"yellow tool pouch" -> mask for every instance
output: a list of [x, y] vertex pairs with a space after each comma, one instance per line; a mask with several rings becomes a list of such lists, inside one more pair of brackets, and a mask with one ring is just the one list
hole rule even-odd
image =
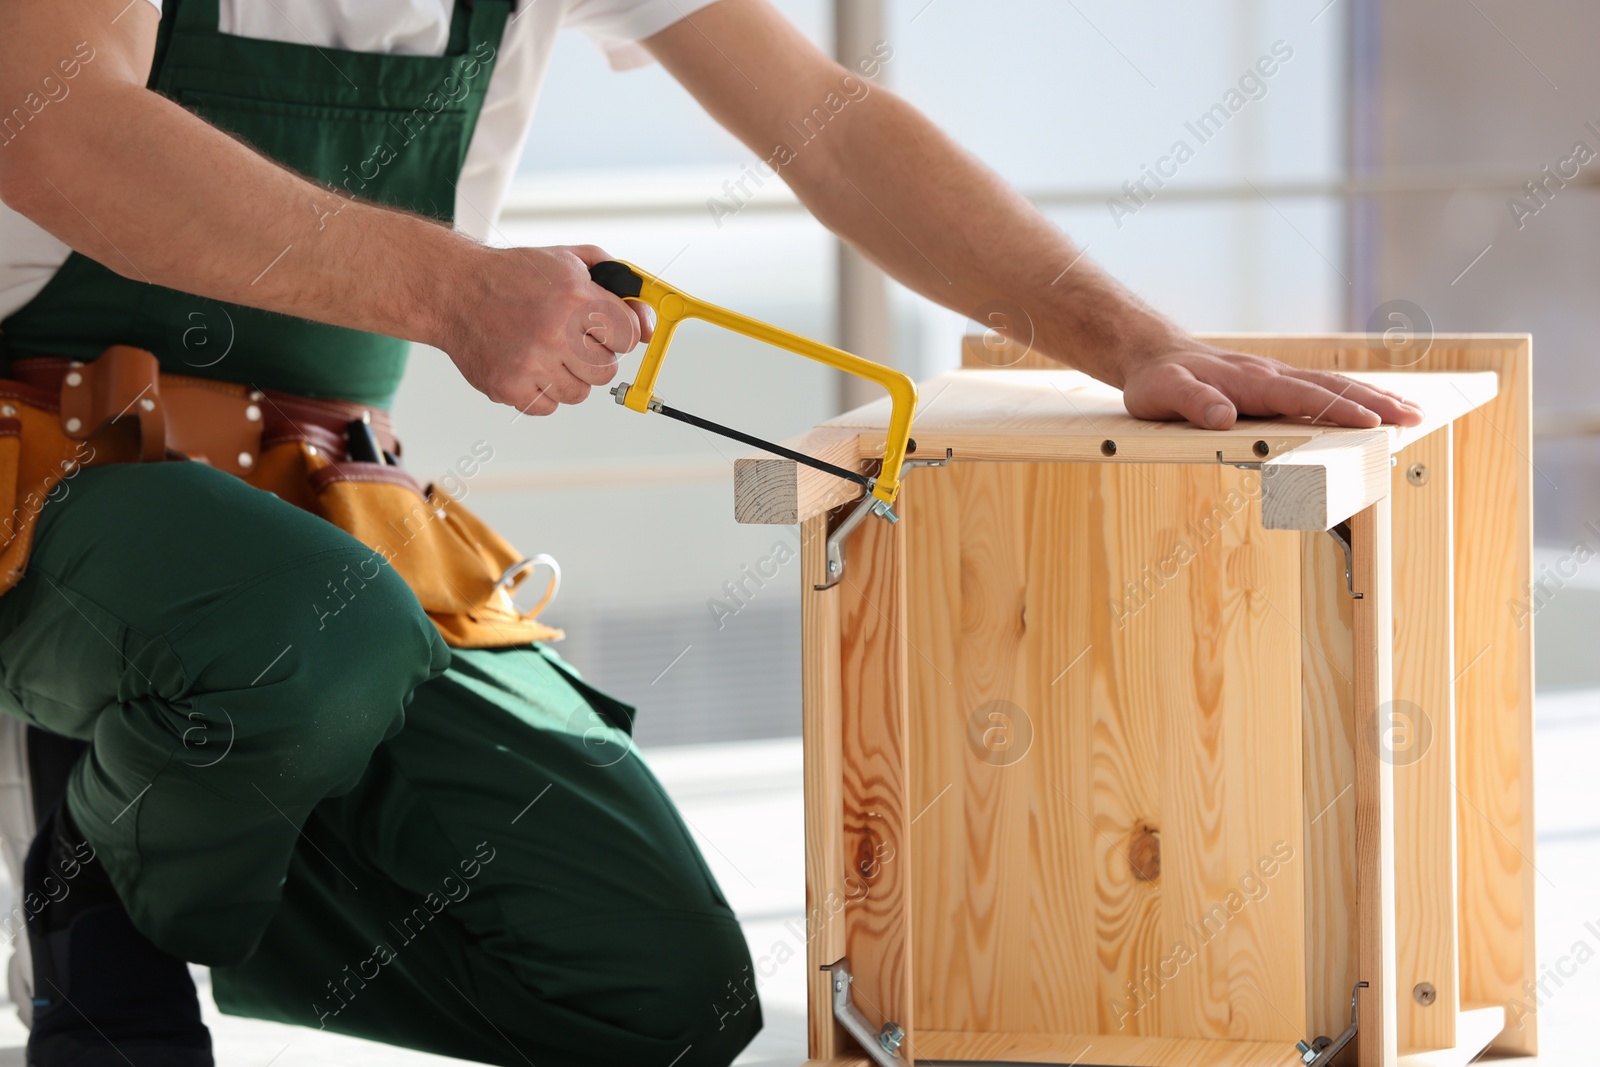
[[524, 614], [512, 602], [511, 593], [532, 569], [532, 563], [462, 504], [433, 486], [423, 487], [397, 466], [331, 460], [314, 445], [301, 442], [274, 448], [299, 447], [314, 511], [374, 550], [373, 575], [379, 562], [389, 565], [406, 581], [449, 645], [462, 648], [496, 647], [561, 638], [561, 632], [537, 622], [535, 617], [554, 596], [557, 584], [554, 577], [537, 607]]
[[[87, 365], [40, 359], [13, 361], [14, 381], [0, 381], [0, 510], [0, 595], [12, 588], [25, 573], [39, 511], [70, 492], [70, 478], [84, 467], [162, 459], [203, 461], [331, 522], [374, 551], [357, 576], [367, 581], [388, 565], [407, 582], [449, 646], [464, 648], [504, 647], [560, 639], [564, 634], [535, 620], [556, 593], [560, 574], [549, 556], [526, 558], [458, 501], [433, 486], [424, 487], [396, 465], [342, 460], [345, 426], [352, 420], [371, 417], [384, 450], [398, 456], [400, 447], [384, 414], [342, 402], [292, 397], [231, 384], [160, 373], [152, 354], [119, 345]], [[553, 575], [539, 603], [529, 613], [517, 609], [511, 595], [541, 562]]]

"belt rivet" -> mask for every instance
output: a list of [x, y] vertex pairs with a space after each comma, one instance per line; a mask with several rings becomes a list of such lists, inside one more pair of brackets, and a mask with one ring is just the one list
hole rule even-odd
[[74, 417], [68, 419], [65, 424], [66, 430], [70, 433], [76, 432], [81, 429], [82, 424], [80, 419]]
[[252, 404], [245, 410], [245, 416], [248, 421], [255, 422], [260, 420], [261, 416], [261, 410], [257, 405]]
[[72, 387], [80, 385], [82, 381], [82, 374], [74, 371], [65, 376], [65, 384]]
[[62, 470], [69, 473], [73, 471], [76, 466], [76, 462], [69, 459], [61, 461], [60, 465]]
[[247, 452], [241, 452], [238, 457], [238, 465], [242, 468], [250, 468], [253, 464], [253, 458], [251, 454]]
[[16, 407], [9, 404], [0, 406], [0, 414], [7, 418], [14, 417], [17, 413]]
[[314, 456], [319, 454], [319, 451], [315, 445], [307, 445], [307, 450], [308, 454]]
[[252, 390], [248, 395], [248, 399], [252, 401], [259, 401], [263, 398], [264, 394], [257, 390]]
[[153, 411], [156, 405], [154, 400], [149, 398], [144, 398], [139, 401], [141, 409], [147, 412]]

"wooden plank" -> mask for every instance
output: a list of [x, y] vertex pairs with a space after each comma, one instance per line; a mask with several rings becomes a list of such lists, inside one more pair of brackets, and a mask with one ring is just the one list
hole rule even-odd
[[[1300, 580], [1298, 539], [1263, 532], [1252, 516], [1258, 475], [1223, 467], [961, 464], [917, 473], [905, 490], [914, 752], [917, 1017], [921, 1028], [1273, 1038], [1289, 1046], [1303, 1035], [1304, 885], [1300, 722], [1284, 714], [1298, 705], [1301, 672], [1294, 644]], [[1000, 737], [1031, 729], [1031, 748], [1015, 756], [977, 740], [992, 730]], [[1142, 878], [1133, 855], [1158, 839], [1162, 874]]]
[[[764, 451], [735, 459], [735, 522], [747, 524], [798, 524], [863, 495], [859, 485]], [[851, 471], [861, 467], [857, 440], [851, 434], [821, 427], [785, 442], [786, 446]]]
[[[948, 449], [965, 458], [1021, 461], [1054, 460], [1113, 462], [1258, 463], [1330, 435], [1359, 433], [1297, 419], [1247, 419], [1228, 431], [1205, 431], [1180, 422], [1155, 422], [1131, 418], [1123, 408], [1120, 393], [1075, 371], [953, 371], [922, 384], [914, 431], [920, 455], [943, 455]], [[735, 516], [742, 523], [794, 523], [860, 496], [858, 486], [789, 460], [762, 453], [738, 459], [735, 466]], [[1389, 373], [1374, 376], [1386, 386], [1417, 395], [1428, 407], [1428, 419], [1421, 428], [1382, 427], [1392, 451], [1492, 398], [1498, 386], [1492, 373], [1450, 375]], [[854, 471], [882, 456], [890, 409], [886, 400], [856, 409], [786, 443], [790, 447]], [[853, 447], [847, 439], [849, 429], [861, 432]]]
[[1262, 463], [1262, 511], [1264, 527], [1276, 530], [1326, 531], [1390, 493], [1390, 461], [1391, 435], [1383, 430], [1326, 435]]
[[978, 1033], [935, 1031], [923, 1033], [923, 1056], [941, 1061], [998, 1061], [1010, 1063], [1085, 1064], [1097, 1067], [1302, 1067], [1292, 1044], [1279, 1041], [1221, 1041], [1200, 1039], [1137, 1037], [1091, 1033], [1084, 1034]]
[[1354, 791], [1358, 915], [1357, 938], [1360, 979], [1370, 984], [1360, 997], [1359, 1067], [1395, 1067], [1398, 1052], [1395, 1019], [1394, 807], [1392, 762], [1382, 757], [1381, 739], [1392, 691], [1392, 622], [1389, 500], [1381, 500], [1351, 519], [1352, 581], [1361, 598], [1354, 604], [1353, 687], [1360, 738], [1356, 746], [1356, 783]]
[[842, 771], [842, 849], [846, 891], [856, 897], [843, 910], [845, 951], [855, 978], [853, 989], [858, 1006], [875, 1027], [892, 1020], [908, 1034], [901, 1056], [912, 1063], [916, 1037], [912, 988], [912, 905], [910, 878], [914, 853], [909, 837], [909, 768], [905, 558], [905, 525], [873, 519], [860, 525], [846, 543], [847, 569], [837, 589], [840, 633], [840, 767]]
[[1501, 1006], [1462, 1009], [1458, 1013], [1451, 1031], [1458, 1037], [1453, 1048], [1411, 1053], [1399, 1057], [1399, 1067], [1464, 1067], [1475, 1060], [1505, 1027], [1507, 1012]]
[[935, 1017], [952, 1027], [1021, 1028], [1030, 1004], [1029, 762], [1024, 730], [1031, 733], [1021, 658], [1024, 653], [1023, 605], [1028, 585], [1026, 549], [1030, 468], [1010, 464], [978, 469], [971, 465], [920, 471], [907, 484], [903, 511], [913, 598], [909, 610], [912, 706], [919, 712], [912, 726], [914, 797], [933, 814], [919, 822], [915, 837], [917, 1017], [926, 1026]]
[[[1057, 459], [1126, 462], [1216, 462], [1260, 462], [1327, 434], [1361, 433], [1297, 418], [1244, 419], [1227, 431], [1204, 430], [1180, 421], [1148, 421], [1128, 416], [1119, 391], [1073, 371], [1006, 370], [953, 370], [920, 384], [914, 432], [920, 454], [942, 454], [947, 446], [970, 458]], [[1395, 450], [1494, 398], [1499, 384], [1491, 372], [1447, 374], [1391, 371], [1351, 375], [1415, 397], [1426, 409], [1421, 427], [1383, 427]], [[862, 455], [880, 455], [892, 407], [883, 399], [829, 420], [824, 426], [863, 430]], [[1108, 440], [1115, 443], [1115, 450], [1102, 448]]]
[[1331, 535], [1321, 532], [1302, 535], [1301, 635], [1305, 847], [1306, 971], [1307, 1037], [1338, 1035], [1348, 1024], [1351, 991], [1358, 979], [1354, 797], [1357, 733], [1353, 675], [1354, 603], [1346, 582], [1346, 555]]
[[[1536, 880], [1533, 793], [1533, 619], [1516, 606], [1527, 601], [1531, 567], [1531, 408], [1527, 343], [1500, 373], [1510, 382], [1502, 401], [1461, 421], [1454, 429], [1456, 577], [1455, 581], [1457, 797], [1459, 893], [1460, 994], [1463, 1004], [1532, 1005], [1525, 986], [1538, 980], [1535, 929]], [[1537, 1013], [1514, 1011], [1491, 1047], [1508, 1053], [1537, 1054]]]
[[813, 1057], [833, 1057], [849, 1043], [833, 1016], [829, 975], [821, 969], [845, 956], [845, 923], [841, 915], [852, 903], [851, 889], [846, 883], [841, 766], [841, 706], [839, 594], [836, 588], [819, 592], [815, 587], [826, 582], [825, 544], [828, 530], [828, 517], [824, 514], [805, 520], [801, 529], [802, 707], [805, 843], [805, 860], [809, 1054]]
[[[1463, 1003], [1508, 1006], [1507, 1027], [1490, 1046], [1497, 1051], [1530, 1055], [1537, 1053], [1537, 1013], [1520, 1009], [1531, 1004], [1523, 983], [1538, 981], [1535, 932], [1535, 842], [1533, 820], [1533, 624], [1529, 602], [1532, 539], [1531, 342], [1527, 335], [1437, 335], [1413, 369], [1424, 371], [1494, 371], [1500, 385], [1494, 399], [1456, 421], [1453, 427], [1454, 486], [1456, 685], [1460, 993]], [[1201, 338], [1210, 343], [1303, 366], [1342, 371], [1388, 367], [1389, 353], [1367, 335], [1284, 337], [1232, 335]]]
[[1393, 538], [1394, 700], [1391, 732], [1382, 747], [1394, 766], [1398, 1041], [1401, 1052], [1454, 1048], [1459, 1000], [1457, 977], [1456, 836], [1453, 592], [1454, 568], [1451, 433], [1443, 429], [1403, 449], [1392, 472], [1391, 510]]

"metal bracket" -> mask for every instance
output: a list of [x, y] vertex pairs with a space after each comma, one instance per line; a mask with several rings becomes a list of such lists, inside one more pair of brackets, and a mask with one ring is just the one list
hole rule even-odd
[[1331, 1039], [1321, 1035], [1312, 1042], [1300, 1041], [1295, 1046], [1304, 1067], [1326, 1067], [1339, 1052], [1355, 1038], [1358, 1032], [1359, 1016], [1358, 1001], [1359, 989], [1369, 987], [1369, 982], [1360, 981], [1352, 988], [1350, 1024], [1337, 1038]]
[[1345, 562], [1345, 574], [1347, 585], [1347, 589], [1352, 599], [1364, 599], [1364, 593], [1355, 592], [1353, 585], [1353, 561], [1349, 522], [1345, 521], [1335, 525], [1327, 531], [1339, 545], [1343, 551]]
[[833, 1015], [850, 1035], [857, 1040], [870, 1058], [881, 1067], [903, 1067], [904, 1061], [899, 1055], [899, 1050], [905, 1039], [904, 1029], [897, 1023], [888, 1020], [876, 1031], [854, 1003], [851, 993], [852, 978], [847, 958], [842, 958], [833, 964], [822, 969], [831, 973]]
[[1217, 462], [1221, 465], [1230, 466], [1242, 470], [1250, 470], [1259, 472], [1263, 470], [1263, 463], [1258, 461], [1253, 462], [1249, 461], [1232, 461], [1225, 459], [1221, 450], [1216, 450], [1216, 456]]
[[[816, 591], [831, 589], [841, 581], [845, 569], [844, 542], [869, 515], [880, 515], [892, 524], [900, 520], [891, 505], [874, 497], [869, 493], [845, 518], [826, 540], [826, 560], [827, 582], [813, 587]], [[953, 450], [947, 448], [945, 457], [940, 459], [905, 459], [902, 469], [902, 484], [913, 468], [920, 467], [943, 467], [953, 459]]]

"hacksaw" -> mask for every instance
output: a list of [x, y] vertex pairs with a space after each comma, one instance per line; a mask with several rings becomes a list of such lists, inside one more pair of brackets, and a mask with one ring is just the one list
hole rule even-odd
[[[635, 382], [618, 384], [612, 391], [619, 404], [637, 412], [654, 412], [786, 458], [862, 486], [878, 503], [873, 512], [892, 519], [892, 506], [898, 494], [908, 451], [914, 447], [909, 435], [918, 392], [910, 377], [886, 366], [696, 298], [630, 263], [612, 259], [589, 268], [594, 282], [624, 300], [645, 304], [656, 312], [657, 322]], [[848, 469], [667, 405], [653, 394], [667, 351], [678, 325], [689, 319], [698, 319], [794, 353], [881, 385], [890, 395], [892, 411], [880, 468], [875, 477]]]

